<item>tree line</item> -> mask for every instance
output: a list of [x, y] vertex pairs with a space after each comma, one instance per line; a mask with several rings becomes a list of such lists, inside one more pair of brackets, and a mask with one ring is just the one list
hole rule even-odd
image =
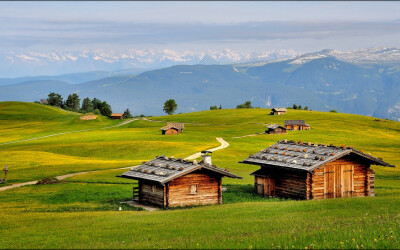
[[[69, 97], [64, 101], [62, 96], [59, 94], [54, 92], [50, 92], [47, 99], [40, 99], [40, 103], [61, 108], [67, 110], [82, 113], [93, 113], [97, 115], [101, 115], [105, 116], [110, 117], [112, 113], [112, 109], [110, 105], [105, 101], [101, 101], [100, 99], [94, 98], [92, 100], [88, 97], [84, 98], [81, 106], [80, 102], [81, 100], [78, 94], [74, 93], [67, 96]], [[124, 118], [131, 118], [133, 117], [129, 109], [126, 109], [123, 115]]]

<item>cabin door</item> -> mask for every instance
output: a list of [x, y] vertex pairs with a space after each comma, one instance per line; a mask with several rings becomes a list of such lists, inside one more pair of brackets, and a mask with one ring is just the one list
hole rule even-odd
[[264, 187], [265, 191], [264, 189], [264, 195], [269, 196], [275, 196], [275, 179], [274, 179], [270, 177], [266, 177], [264, 180], [265, 185]]
[[354, 187], [353, 172], [354, 170], [352, 165], [334, 165], [330, 166], [326, 166], [324, 174], [324, 198], [331, 198], [350, 197], [353, 195]]
[[342, 172], [341, 173], [341, 179], [342, 193], [342, 197], [351, 197], [353, 196], [354, 186], [354, 176], [353, 178], [354, 169], [353, 165], [342, 165], [341, 167]]
[[255, 190], [257, 194], [265, 195], [264, 194], [264, 182], [262, 177], [260, 177], [256, 176], [255, 179]]
[[341, 197], [341, 182], [340, 173], [341, 173], [339, 165], [333, 165], [329, 166], [325, 166], [324, 179], [324, 198], [336, 198]]

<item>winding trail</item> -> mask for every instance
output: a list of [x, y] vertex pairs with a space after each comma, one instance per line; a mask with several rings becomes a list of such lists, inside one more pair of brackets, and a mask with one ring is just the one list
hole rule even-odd
[[[96, 170], [73, 173], [54, 177], [60, 180], [61, 180], [78, 175], [95, 172], [101, 171], [112, 170], [127, 169], [133, 167], [131, 166], [127, 167], [112, 169], [108, 169]], [[31, 181], [22, 183], [16, 183], [8, 186], [0, 187], [0, 192], [3, 191], [10, 189], [24, 186], [28, 185], [32, 185], [36, 184], [39, 180], [33, 180], [35, 181]], [[212, 152], [226, 148], [231, 145], [222, 138], [216, 138], [220, 143], [221, 145], [217, 147], [210, 149], [206, 150], [208, 151], [212, 151]], [[194, 154], [189, 156], [190, 157], [185, 158], [185, 160], [190, 160], [195, 159], [201, 156], [201, 152], [198, 152]], [[128, 121], [124, 123], [126, 124], [133, 121], [135, 119]], [[121, 126], [125, 124], [120, 123], [122, 124], [117, 125], [117, 126]]]
[[82, 130], [65, 132], [54, 134], [44, 136], [33, 138], [23, 140], [13, 141], [12, 142], [0, 143], [0, 146], [5, 145], [12, 144], [16, 143], [29, 141], [41, 139], [56, 136], [61, 135], [74, 133], [91, 131], [98, 130], [107, 129], [122, 126], [129, 123], [139, 119], [136, 118], [134, 119], [127, 120], [119, 124], [112, 126], [102, 128], [98, 128]]
[[251, 134], [242, 136], [234, 137], [231, 138], [241, 138], [253, 136], [259, 135], [266, 134], [266, 132], [262, 132], [262, 133]]

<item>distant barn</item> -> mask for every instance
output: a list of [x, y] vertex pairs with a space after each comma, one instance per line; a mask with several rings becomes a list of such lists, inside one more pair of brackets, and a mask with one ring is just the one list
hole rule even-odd
[[266, 131], [264, 131], [268, 134], [281, 134], [286, 133], [286, 128], [282, 126], [279, 124], [271, 124], [266, 127]]
[[380, 159], [364, 153], [351, 147], [342, 146], [338, 147], [330, 145], [307, 143], [283, 140], [255, 154], [240, 162], [241, 163], [257, 165], [262, 168], [250, 174], [255, 177], [255, 188], [257, 193], [265, 196], [290, 198], [299, 199], [318, 199], [348, 197], [363, 196], [374, 196], [374, 182], [375, 176], [374, 172], [370, 167], [371, 164], [395, 167]]
[[182, 133], [184, 129], [184, 124], [182, 123], [172, 122], [168, 122], [167, 125], [161, 128], [160, 128], [162, 132], [163, 135], [178, 135], [178, 133]]
[[287, 130], [308, 130], [310, 129], [310, 125], [305, 123], [305, 121], [303, 120], [285, 120], [284, 125]]
[[271, 113], [271, 115], [281, 115], [286, 113], [287, 111], [287, 109], [285, 108], [272, 108]]
[[121, 113], [113, 113], [113, 115], [112, 113], [110, 117], [113, 119], [123, 119], [123, 114]]
[[171, 207], [195, 205], [222, 204], [222, 177], [242, 178], [226, 170], [219, 168], [211, 164], [211, 159], [209, 154], [203, 154], [203, 162], [189, 161], [180, 158], [176, 159], [172, 157], [160, 156], [148, 162], [143, 162], [143, 164], [132, 169], [116, 177], [138, 180], [138, 202], [147, 203], [163, 207]]

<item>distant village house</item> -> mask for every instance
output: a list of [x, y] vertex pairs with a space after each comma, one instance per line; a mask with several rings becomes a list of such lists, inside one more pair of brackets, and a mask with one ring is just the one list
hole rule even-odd
[[271, 124], [266, 127], [266, 131], [264, 131], [268, 134], [282, 134], [286, 133], [286, 128], [282, 126], [279, 124]]
[[255, 154], [240, 162], [240, 163], [257, 165], [262, 168], [250, 174], [255, 177], [255, 189], [257, 193], [265, 196], [301, 199], [320, 199], [363, 196], [374, 196], [374, 184], [375, 176], [374, 171], [370, 168], [371, 164], [394, 167], [380, 159], [364, 153], [351, 147], [342, 146], [338, 147], [330, 145], [307, 143], [283, 140]]
[[138, 199], [139, 202], [164, 207], [172, 207], [196, 205], [222, 204], [222, 177], [242, 178], [226, 170], [219, 168], [211, 164], [211, 159], [210, 152], [203, 151], [203, 161], [199, 162], [195, 161], [188, 161], [180, 158], [176, 159], [173, 157], [160, 156], [148, 162], [143, 162], [143, 164], [132, 169], [116, 177], [138, 180], [138, 186], [137, 191], [134, 187], [134, 199]]
[[121, 113], [113, 113], [113, 115], [112, 113], [110, 117], [113, 119], [123, 119], [123, 114]]
[[305, 123], [305, 121], [303, 120], [285, 120], [284, 125], [287, 130], [308, 130], [310, 129], [310, 125]]
[[178, 133], [182, 133], [184, 129], [184, 124], [182, 123], [172, 122], [168, 122], [167, 125], [161, 128], [160, 128], [162, 132], [162, 135], [178, 135]]
[[286, 108], [273, 108], [271, 111], [271, 115], [279, 115], [286, 114], [287, 110]]

